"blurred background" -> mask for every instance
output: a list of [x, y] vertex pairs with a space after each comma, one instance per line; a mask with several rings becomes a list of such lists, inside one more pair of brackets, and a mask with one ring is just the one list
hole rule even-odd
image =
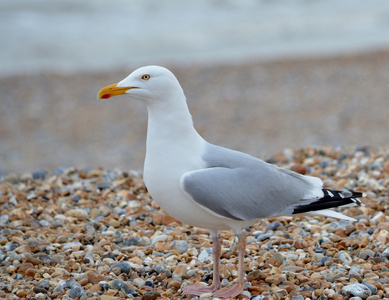
[[101, 167], [126, 170], [142, 168], [145, 148], [147, 113], [144, 105], [122, 96], [106, 101], [96, 101], [96, 93], [104, 86], [117, 82], [142, 65], [157, 64], [170, 68], [176, 75], [184, 88], [196, 128], [208, 141], [263, 157], [286, 148], [326, 145], [363, 146], [389, 145], [388, 117], [389, 110], [389, 1], [337, 0], [248, 0], [144, 1], [122, 0], [57, 0], [0, 0], [0, 173], [45, 170], [52, 171], [59, 167]]

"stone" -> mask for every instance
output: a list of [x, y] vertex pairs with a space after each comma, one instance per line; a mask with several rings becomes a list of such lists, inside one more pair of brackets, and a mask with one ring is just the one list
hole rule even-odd
[[26, 258], [25, 261], [26, 262], [32, 263], [34, 265], [40, 265], [42, 263], [40, 259], [35, 257], [30, 256]]
[[90, 283], [95, 284], [99, 283], [99, 282], [104, 280], [105, 277], [101, 274], [93, 272], [92, 272], [87, 275], [88, 279], [88, 280]]
[[44, 180], [47, 174], [47, 171], [43, 170], [39, 170], [41, 171], [36, 171], [32, 173], [32, 178], [35, 179]]
[[212, 261], [212, 257], [211, 252], [212, 254], [212, 248], [207, 248], [203, 250], [198, 256], [198, 260], [203, 261], [201, 262]]
[[382, 251], [381, 255], [385, 261], [389, 261], [389, 247], [387, 247]]
[[22, 275], [26, 273], [27, 270], [34, 270], [34, 266], [33, 264], [29, 262], [25, 262], [25, 263], [20, 264], [18, 268], [18, 270]]
[[48, 221], [44, 220], [40, 220], [39, 223], [42, 227], [46, 227], [50, 226], [50, 223]]
[[173, 272], [173, 275], [174, 277], [177, 276], [181, 278], [186, 274], [189, 268], [188, 265], [184, 264], [181, 264], [177, 266]]
[[178, 290], [180, 287], [181, 289], [181, 282], [178, 280], [173, 280], [169, 282], [168, 287], [168, 288], [172, 288]]
[[261, 277], [262, 273], [260, 270], [256, 270], [249, 272], [246, 277], [247, 281], [250, 282], [254, 280], [258, 280]]
[[73, 285], [72, 288], [71, 288], [69, 293], [69, 297], [74, 299], [75, 298], [79, 298], [83, 295], [84, 291], [84, 290], [81, 286], [77, 285]]
[[278, 262], [283, 263], [283, 262], [285, 258], [281, 253], [277, 252], [272, 256], [278, 261]]
[[273, 284], [277, 285], [281, 283], [284, 279], [284, 276], [281, 274], [275, 274], [273, 275], [267, 276], [265, 279], [265, 281], [271, 284]]
[[175, 224], [181, 224], [181, 222], [173, 217], [169, 215], [165, 214], [167, 215], [163, 215], [162, 220], [162, 225], [169, 226]]
[[90, 251], [87, 251], [83, 259], [83, 262], [87, 264], [92, 264], [92, 265], [94, 264], [93, 251], [89, 250]]
[[274, 233], [265, 233], [257, 235], [256, 240], [259, 242], [263, 241], [267, 239], [268, 239], [274, 235]]
[[49, 290], [49, 289], [51, 286], [50, 282], [48, 281], [50, 280], [44, 280], [39, 283], [39, 287], [43, 288], [47, 290]]
[[111, 289], [120, 290], [122, 289], [124, 283], [122, 279], [117, 278], [109, 282], [108, 283], [108, 284]]
[[65, 293], [65, 291], [62, 285], [60, 285], [60, 284], [56, 286], [53, 290], [53, 294], [61, 294]]
[[161, 296], [159, 292], [157, 291], [152, 291], [148, 292], [145, 292], [142, 296], [142, 300], [154, 300]]
[[362, 283], [363, 284], [368, 287], [371, 291], [372, 295], [373, 295], [377, 294], [378, 290], [377, 286], [370, 282], [365, 280], [363, 280]]
[[303, 165], [299, 164], [296, 164], [292, 166], [290, 170], [298, 173], [304, 175], [308, 172], [307, 168]]
[[48, 292], [46, 289], [39, 286], [34, 286], [33, 291], [34, 293], [39, 294], [37, 293], [42, 293], [47, 294]]
[[371, 295], [371, 291], [366, 285], [358, 283], [352, 283], [354, 284], [350, 284], [343, 287], [342, 290], [343, 293], [350, 297], [354, 296], [359, 297], [363, 299], [365, 299]]
[[112, 269], [117, 268], [119, 268], [121, 273], [129, 274], [131, 271], [131, 265], [127, 262], [121, 262], [114, 264], [112, 267]]
[[280, 222], [276, 221], [275, 221], [271, 223], [267, 226], [267, 227], [265, 231], [266, 234], [267, 232], [268, 231], [275, 231], [279, 228], [283, 226]]
[[352, 263], [352, 259], [348, 253], [342, 250], [343, 251], [339, 251], [337, 255], [338, 259], [340, 259], [343, 263], [343, 264], [347, 265], [351, 265]]
[[166, 241], [168, 237], [166, 234], [160, 234], [155, 236], [151, 239], [151, 243], [154, 244], [158, 243], [159, 242], [166, 242]]
[[71, 209], [65, 212], [65, 216], [72, 217], [76, 218], [80, 220], [86, 220], [88, 217], [88, 215], [86, 211], [82, 209]]
[[360, 269], [357, 265], [352, 265], [349, 272], [350, 279], [353, 278], [354, 278], [358, 280], [358, 282], [362, 282], [363, 277], [363, 273], [364, 271]]
[[133, 279], [133, 284], [140, 289], [141, 288], [145, 285], [145, 280], [141, 278], [138, 277], [138, 278]]
[[364, 260], [366, 260], [370, 257], [374, 257], [375, 256], [375, 252], [370, 249], [363, 249], [359, 251], [358, 256], [360, 258]]
[[114, 296], [108, 295], [101, 295], [100, 298], [102, 300], [116, 300], [119, 298]]
[[186, 253], [188, 250], [189, 246], [188, 242], [187, 242], [183, 240], [175, 240], [171, 243], [171, 247], [172, 247], [182, 253]]
[[108, 282], [104, 281], [100, 281], [99, 284], [101, 288], [105, 291], [107, 291], [109, 288]]

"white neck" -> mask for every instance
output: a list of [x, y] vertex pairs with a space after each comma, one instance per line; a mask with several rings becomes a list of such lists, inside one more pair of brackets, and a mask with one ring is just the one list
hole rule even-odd
[[183, 94], [178, 102], [176, 98], [174, 101], [166, 101], [156, 102], [148, 105], [148, 125], [146, 151], [148, 155], [151, 148], [154, 151], [171, 152], [173, 146], [176, 153], [181, 150], [186, 151], [200, 144], [204, 141], [194, 128], [192, 119]]

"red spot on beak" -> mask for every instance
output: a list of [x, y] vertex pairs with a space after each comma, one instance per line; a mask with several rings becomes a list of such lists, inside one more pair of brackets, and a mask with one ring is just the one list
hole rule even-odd
[[100, 97], [103, 99], [107, 99], [111, 97], [111, 94], [105, 94]]

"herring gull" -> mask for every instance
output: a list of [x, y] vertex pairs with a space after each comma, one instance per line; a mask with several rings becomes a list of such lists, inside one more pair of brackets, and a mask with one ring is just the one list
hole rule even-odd
[[[101, 89], [98, 95], [98, 99], [106, 99], [115, 96], [125, 94], [131, 98], [141, 100], [148, 106], [148, 122], [146, 152], [144, 167], [144, 180], [149, 193], [162, 209], [179, 220], [190, 225], [209, 229], [212, 238], [214, 259], [212, 286], [187, 286], [183, 288], [183, 295], [200, 295], [204, 293], [213, 293], [216, 297], [234, 298], [244, 290], [244, 265], [245, 239], [242, 233], [243, 228], [252, 225], [260, 219], [297, 214], [313, 214], [349, 220], [354, 220], [329, 208], [347, 205], [362, 205], [357, 198], [365, 195], [346, 189], [340, 191], [324, 189], [322, 179], [303, 175], [267, 163], [250, 155], [211, 144], [204, 140], [194, 128], [184, 93], [174, 74], [165, 68], [157, 66], [146, 66], [136, 70], [120, 82]], [[234, 230], [238, 239], [238, 277], [234, 285], [222, 288], [219, 273], [219, 263], [221, 252], [221, 246], [218, 236], [218, 230]]]

